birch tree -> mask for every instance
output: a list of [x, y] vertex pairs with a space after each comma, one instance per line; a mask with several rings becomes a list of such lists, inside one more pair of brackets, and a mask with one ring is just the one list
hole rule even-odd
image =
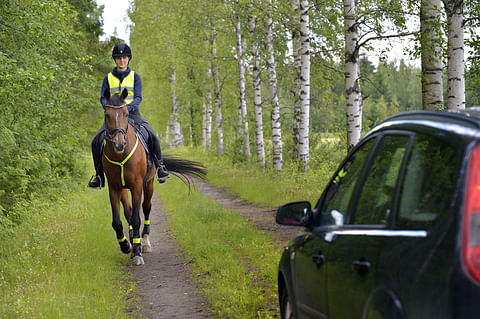
[[428, 110], [443, 109], [443, 68], [441, 46], [441, 0], [421, 0], [420, 17], [421, 58], [422, 72], [422, 98], [423, 109]]
[[174, 68], [172, 68], [171, 73], [170, 82], [171, 86], [172, 102], [172, 107], [169, 124], [170, 130], [169, 129], [170, 135], [170, 141], [169, 143], [171, 147], [183, 146], [184, 142], [184, 137], [182, 132], [180, 123], [178, 119], [179, 115], [179, 107], [177, 98], [176, 87], [176, 73]]
[[301, 79], [302, 65], [300, 45], [301, 44], [300, 25], [300, 0], [293, 0], [292, 3], [293, 25], [292, 32], [292, 47], [293, 63], [294, 83], [293, 89], [294, 113], [292, 127], [293, 149], [293, 159], [299, 159], [300, 149], [299, 151], [300, 139], [300, 125], [301, 119], [300, 115], [302, 106], [301, 95], [302, 80]]
[[263, 129], [263, 112], [262, 107], [261, 84], [261, 76], [260, 63], [259, 46], [256, 38], [257, 18], [252, 12], [253, 1], [251, 1], [249, 5], [249, 10], [248, 24], [251, 43], [252, 68], [253, 86], [253, 99], [255, 118], [255, 128], [256, 146], [257, 166], [264, 168], [265, 166], [265, 153]]
[[[247, 110], [247, 106], [245, 94], [245, 65], [244, 58], [242, 34], [241, 21], [238, 11], [235, 18], [236, 20], [235, 26], [236, 40], [236, 48], [238, 68], [238, 119], [237, 138], [242, 139], [243, 137], [243, 153], [246, 158], [250, 157], [249, 131], [248, 126]], [[236, 6], [236, 10], [240, 11], [238, 0], [235, 1]]]
[[301, 58], [301, 84], [300, 99], [301, 103], [300, 116], [299, 139], [299, 157], [301, 161], [303, 171], [307, 172], [309, 169], [309, 136], [310, 104], [310, 45], [309, 22], [309, 0], [300, 0], [300, 12]]
[[281, 126], [279, 100], [277, 93], [277, 83], [276, 66], [273, 43], [272, 0], [266, 0], [265, 7], [266, 14], [265, 15], [265, 42], [267, 59], [266, 62], [268, 71], [271, 112], [272, 135], [273, 151], [273, 166], [275, 171], [282, 171], [283, 160], [282, 141]]
[[216, 30], [214, 21], [210, 21], [211, 32], [210, 37], [212, 54], [211, 68], [214, 87], [214, 96], [215, 112], [216, 134], [216, 142], [217, 156], [223, 156], [224, 152], [223, 135], [223, 124], [222, 107], [222, 103], [220, 93], [220, 81], [219, 76], [217, 56], [216, 37]]
[[212, 115], [212, 105], [211, 82], [212, 84], [211, 75], [211, 67], [208, 67], [206, 74], [206, 84], [204, 88], [204, 92], [202, 100], [202, 146], [207, 149], [210, 149], [211, 145], [211, 137]]
[[448, 109], [465, 109], [465, 72], [464, 49], [464, 25], [463, 0], [444, 0], [444, 5], [447, 15], [447, 35], [448, 39], [447, 54], [447, 70], [448, 74], [447, 91], [447, 103]]
[[362, 99], [360, 87], [360, 69], [359, 56], [358, 35], [358, 25], [355, 14], [356, 14], [356, 4], [354, 0], [343, 0], [343, 8], [345, 28], [345, 58], [344, 62], [345, 66], [345, 84], [346, 100], [347, 134], [347, 149], [350, 149], [357, 144], [360, 139], [362, 120]]

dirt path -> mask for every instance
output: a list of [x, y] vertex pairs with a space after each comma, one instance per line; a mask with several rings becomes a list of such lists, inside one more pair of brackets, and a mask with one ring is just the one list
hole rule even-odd
[[[147, 318], [185, 318], [189, 319], [214, 318], [208, 311], [207, 302], [199, 295], [195, 286], [190, 280], [188, 274], [188, 268], [185, 264], [178, 246], [170, 236], [165, 222], [166, 218], [157, 195], [155, 194], [153, 199], [151, 216], [152, 220], [151, 231], [151, 242], [154, 252], [147, 254], [143, 254], [146, 264], [140, 267], [129, 266], [129, 270], [137, 283], [137, 294], [141, 300], [141, 306], [140, 313]], [[257, 207], [226, 193], [223, 188], [218, 188], [200, 181], [196, 181], [196, 189], [209, 196], [222, 206], [236, 211], [250, 221], [256, 224], [258, 228], [271, 235], [280, 246], [284, 246], [299, 230], [294, 228], [277, 225], [274, 219], [275, 209]]]

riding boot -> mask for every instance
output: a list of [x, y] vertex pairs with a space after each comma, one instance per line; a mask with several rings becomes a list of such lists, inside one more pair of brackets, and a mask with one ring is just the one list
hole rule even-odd
[[151, 142], [153, 157], [156, 167], [157, 167], [156, 176], [159, 183], [164, 183], [166, 180], [170, 175], [167, 170], [163, 162], [161, 151], [160, 144], [158, 137], [154, 134], [150, 134], [151, 136]]
[[103, 136], [104, 131], [100, 130], [99, 131], [92, 141], [92, 155], [96, 174], [92, 176], [88, 184], [88, 187], [98, 189], [102, 189], [105, 185], [105, 178], [101, 158], [101, 151]]

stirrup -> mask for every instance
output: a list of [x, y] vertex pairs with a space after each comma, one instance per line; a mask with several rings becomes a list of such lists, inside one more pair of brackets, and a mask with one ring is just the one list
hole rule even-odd
[[98, 175], [93, 175], [90, 180], [88, 184], [88, 187], [96, 189], [100, 189], [104, 187], [104, 184], [101, 177]]
[[156, 172], [156, 176], [159, 183], [165, 183], [168, 177], [169, 179], [170, 175], [166, 170], [164, 165], [162, 165], [158, 167]]

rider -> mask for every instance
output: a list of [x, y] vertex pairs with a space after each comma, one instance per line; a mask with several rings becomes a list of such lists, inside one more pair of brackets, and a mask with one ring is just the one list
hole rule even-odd
[[[106, 89], [110, 90], [110, 94], [120, 94], [125, 87], [128, 91], [128, 95], [125, 102], [128, 106], [129, 114], [129, 119], [133, 120], [135, 124], [143, 126], [148, 131], [149, 137], [148, 145], [153, 155], [153, 159], [157, 168], [156, 174], [157, 180], [161, 183], [165, 182], [169, 175], [163, 163], [159, 139], [148, 122], [140, 115], [139, 109], [139, 105], [142, 99], [142, 86], [139, 74], [130, 69], [129, 64], [132, 57], [131, 50], [127, 44], [122, 43], [115, 45], [112, 51], [112, 58], [114, 59], [116, 66], [110, 73], [106, 75], [103, 81], [100, 100], [104, 109], [106, 105], [106, 100], [103, 94]], [[105, 134], [105, 125], [102, 125], [95, 136], [92, 141], [92, 151], [94, 164], [96, 172], [87, 185], [92, 188], [101, 188], [105, 186], [105, 179], [101, 160], [102, 146]]]

